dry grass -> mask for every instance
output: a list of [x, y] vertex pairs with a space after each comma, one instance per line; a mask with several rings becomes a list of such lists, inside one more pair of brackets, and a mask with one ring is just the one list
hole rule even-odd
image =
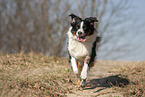
[[73, 87], [69, 87], [73, 84], [71, 78], [74, 78], [73, 72], [72, 72], [70, 67], [68, 64], [67, 59], [54, 57], [46, 57], [41, 55], [37, 55], [32, 53], [25, 55], [22, 54], [24, 53], [12, 55], [11, 54], [7, 55], [0, 53], [0, 96], [3, 97], [10, 97], [8, 96], [14, 97], [23, 96], [21, 97], [31, 96], [29, 97], [36, 96], [64, 96], [66, 92], [67, 93], [71, 92], [71, 88]]
[[115, 88], [116, 90], [121, 92], [123, 93], [125, 97], [131, 96], [138, 97], [144, 97], [145, 95], [145, 61], [141, 61], [143, 62], [128, 62], [128, 64], [124, 66], [120, 67], [122, 68], [117, 68], [117, 69], [113, 71], [115, 72], [120, 73], [123, 78], [127, 78], [130, 82], [130, 84], [124, 88]]
[[[21, 52], [20, 54], [4, 54], [0, 53], [0, 96], [3, 97], [30, 97], [49, 96], [47, 97], [54, 96], [66, 96], [66, 94], [71, 93], [75, 90], [80, 92], [81, 91], [75, 89], [74, 87], [75, 77], [70, 66], [67, 64], [69, 64], [66, 58], [51, 57], [47, 57], [40, 54], [28, 53], [30, 54], [25, 55]], [[121, 79], [125, 79], [129, 80], [129, 84], [124, 86], [122, 84], [121, 87], [116, 85], [114, 88], [112, 84], [111, 93], [119, 93], [124, 94], [122, 95], [126, 97], [130, 96], [141, 97], [145, 96], [145, 62], [127, 62], [107, 61], [97, 61], [99, 62], [95, 65], [99, 64], [103, 64], [96, 68], [94, 67], [93, 73], [95, 71], [99, 71], [99, 69], [106, 71], [109, 71], [109, 73], [116, 74], [120, 74], [119, 77]], [[105, 91], [110, 90], [110, 87], [106, 86], [106, 90], [105, 89], [100, 91], [97, 95], [102, 96], [104, 92], [107, 95]], [[102, 76], [103, 78], [99, 79], [99, 80], [107, 78]], [[110, 78], [110, 82], [112, 80], [115, 78], [113, 76], [111, 80]], [[117, 69], [112, 69], [111, 66], [115, 68]], [[107, 93], [110, 94], [110, 92]]]

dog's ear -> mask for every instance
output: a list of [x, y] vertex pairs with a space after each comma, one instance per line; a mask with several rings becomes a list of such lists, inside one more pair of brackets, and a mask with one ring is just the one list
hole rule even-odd
[[90, 21], [93, 22], [98, 22], [97, 18], [95, 17], [90, 17]]
[[91, 25], [95, 27], [93, 28], [96, 28], [98, 21], [96, 17], [88, 17], [90, 18], [86, 18], [85, 21], [89, 23]]
[[81, 18], [73, 14], [68, 15], [72, 18], [72, 20], [71, 24], [77, 21], [78, 20], [83, 20]]
[[98, 21], [96, 17], [89, 17], [91, 18], [87, 18], [84, 20], [90, 23], [94, 23], [93, 24], [96, 22], [97, 24]]

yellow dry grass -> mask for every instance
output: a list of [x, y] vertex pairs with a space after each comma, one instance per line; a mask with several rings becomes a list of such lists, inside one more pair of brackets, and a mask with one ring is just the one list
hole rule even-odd
[[[74, 90], [77, 92], [88, 91], [86, 90], [79, 90], [74, 87], [74, 82], [76, 82], [75, 77], [71, 68], [66, 58], [51, 57], [47, 57], [40, 54], [38, 54], [30, 53], [25, 55], [21, 52], [20, 54], [6, 54], [0, 53], [0, 96], [3, 97], [37, 97], [42, 96], [47, 97], [56, 96], [54, 97], [61, 96], [66, 96], [69, 94], [75, 94]], [[113, 86], [114, 84], [111, 86], [112, 92], [111, 93], [121, 93], [122, 95], [127, 97], [130, 96], [134, 96], [141, 97], [145, 96], [145, 62], [133, 62], [113, 61], [98, 61], [96, 64], [97, 67], [92, 68], [91, 72], [95, 72], [89, 75], [90, 79], [98, 70], [98, 74], [105, 73], [119, 74], [119, 80], [122, 79], [127, 79], [130, 83], [124, 86], [123, 85], [119, 86], [120, 85]], [[93, 95], [100, 96], [111, 92], [107, 92], [107, 91], [107, 89], [95, 91], [99, 93]], [[95, 81], [97, 81], [105, 79], [106, 75], [96, 75], [101, 78], [100, 79]], [[102, 84], [103, 88], [111, 88], [106, 85], [106, 86]], [[110, 81], [116, 77], [114, 76], [112, 77], [111, 77]], [[101, 86], [97, 87], [100, 88]]]

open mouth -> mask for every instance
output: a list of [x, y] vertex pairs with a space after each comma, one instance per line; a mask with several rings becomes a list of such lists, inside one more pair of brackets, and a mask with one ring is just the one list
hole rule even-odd
[[85, 42], [86, 40], [85, 36], [77, 36], [78, 40], [82, 42]]

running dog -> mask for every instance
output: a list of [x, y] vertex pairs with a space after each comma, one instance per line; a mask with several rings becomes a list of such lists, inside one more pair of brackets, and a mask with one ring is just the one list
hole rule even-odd
[[72, 68], [76, 77], [78, 80], [77, 86], [79, 87], [83, 87], [85, 86], [88, 73], [88, 71], [94, 64], [96, 53], [96, 48], [100, 40], [100, 36], [99, 36], [97, 31], [96, 30], [95, 23], [98, 23], [98, 21], [96, 17], [91, 17], [83, 19], [73, 14], [68, 15], [70, 16], [72, 20], [71, 23], [71, 28], [70, 26], [68, 33], [67, 31], [68, 39], [68, 52]]

